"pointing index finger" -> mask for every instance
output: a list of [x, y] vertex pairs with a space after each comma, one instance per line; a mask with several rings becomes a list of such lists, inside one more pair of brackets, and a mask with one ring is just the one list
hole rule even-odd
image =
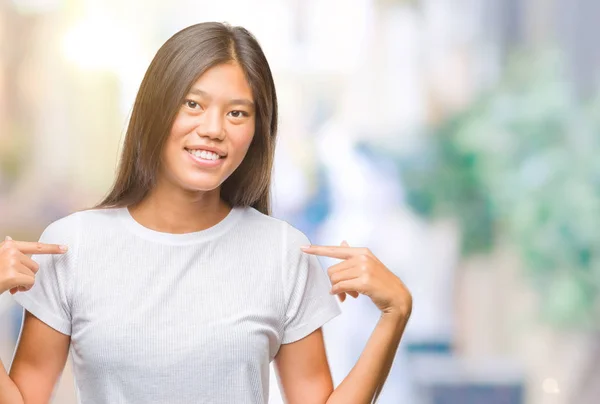
[[324, 246], [313, 245], [309, 246], [304, 246], [300, 248], [306, 253], [315, 255], [341, 259], [348, 259], [360, 253], [359, 252], [358, 249], [353, 247], [335, 246]]
[[39, 242], [35, 242], [15, 241], [15, 244], [18, 250], [25, 254], [62, 254], [67, 251], [68, 247], [63, 245], [41, 243]]

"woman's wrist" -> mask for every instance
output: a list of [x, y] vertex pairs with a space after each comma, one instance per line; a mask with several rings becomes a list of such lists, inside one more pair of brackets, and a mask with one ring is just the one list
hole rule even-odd
[[410, 314], [399, 312], [382, 312], [380, 318], [379, 323], [387, 325], [396, 329], [403, 330], [407, 323], [410, 317]]

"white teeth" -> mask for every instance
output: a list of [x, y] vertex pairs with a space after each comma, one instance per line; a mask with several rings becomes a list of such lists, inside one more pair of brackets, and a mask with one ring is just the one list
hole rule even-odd
[[197, 157], [208, 160], [214, 160], [212, 161], [219, 159], [219, 155], [215, 153], [209, 151], [201, 150], [187, 150], [189, 153]]

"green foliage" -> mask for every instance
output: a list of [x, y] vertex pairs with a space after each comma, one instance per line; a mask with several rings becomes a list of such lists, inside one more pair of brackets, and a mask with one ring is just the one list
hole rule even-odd
[[560, 69], [560, 58], [554, 54], [528, 56], [519, 55], [510, 65], [503, 80], [492, 92], [481, 97], [472, 107], [446, 122], [430, 134], [424, 148], [414, 155], [402, 157], [400, 167], [409, 202], [416, 211], [428, 216], [452, 215], [461, 222], [464, 237], [463, 254], [486, 252], [493, 247], [499, 237], [510, 240], [518, 250], [541, 297], [544, 318], [559, 326], [595, 327], [600, 321], [598, 309], [600, 285], [600, 101], [582, 102], [574, 97]]

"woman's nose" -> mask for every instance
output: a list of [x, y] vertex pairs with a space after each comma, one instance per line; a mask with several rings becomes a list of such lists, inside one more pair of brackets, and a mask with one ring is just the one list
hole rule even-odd
[[198, 135], [215, 139], [221, 139], [224, 137], [223, 124], [223, 119], [220, 113], [217, 109], [212, 110], [208, 110], [201, 116], [199, 124], [196, 129]]

